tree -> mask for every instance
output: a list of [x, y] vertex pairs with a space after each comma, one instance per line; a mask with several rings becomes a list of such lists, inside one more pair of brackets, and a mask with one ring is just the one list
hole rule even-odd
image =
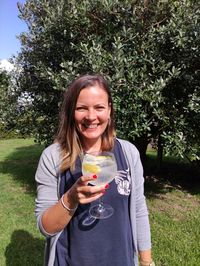
[[9, 77], [8, 73], [4, 70], [1, 70], [0, 68], [0, 114], [1, 114], [0, 118], [2, 121], [2, 117], [4, 112], [3, 106], [4, 108], [4, 104], [6, 97], [6, 91], [8, 90], [9, 82]]
[[10, 81], [10, 76], [8, 72], [6, 70], [0, 69], [0, 138], [1, 138], [6, 135], [6, 125], [5, 121], [6, 121], [9, 111], [10, 106], [9, 105], [9, 100], [8, 93]]
[[181, 155], [190, 152], [194, 158], [198, 158], [198, 146], [199, 132], [196, 127], [199, 120], [199, 54], [200, 12], [195, 1], [186, 0], [178, 1], [139, 1], [127, 0], [123, 1], [115, 0], [77, 1], [71, 0], [67, 1], [61, 0], [50, 1], [42, 0], [27, 0], [24, 6], [19, 5], [20, 17], [27, 23], [29, 31], [21, 34], [22, 51], [16, 59], [16, 63], [23, 69], [18, 78], [16, 91], [18, 95], [26, 91], [32, 98], [32, 104], [27, 111], [31, 115], [26, 127], [32, 130], [34, 126], [36, 136], [39, 141], [50, 141], [56, 130], [59, 105], [62, 93], [72, 79], [80, 74], [91, 72], [97, 72], [105, 75], [110, 82], [112, 88], [116, 113], [116, 123], [118, 130], [118, 136], [128, 139], [136, 144], [141, 152], [141, 156], [145, 155], [147, 145], [152, 138], [158, 139], [161, 147], [165, 144], [165, 148]]

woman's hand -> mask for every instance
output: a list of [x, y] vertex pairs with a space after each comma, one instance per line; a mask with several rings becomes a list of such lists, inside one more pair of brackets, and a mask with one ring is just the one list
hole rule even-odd
[[42, 223], [45, 230], [47, 232], [50, 234], [58, 232], [62, 230], [69, 222], [74, 215], [74, 211], [68, 211], [68, 209], [75, 209], [78, 204], [86, 204], [96, 200], [104, 194], [109, 185], [93, 186], [88, 186], [88, 182], [97, 178], [95, 175], [93, 177], [81, 176], [77, 181], [63, 196], [63, 203], [67, 206], [67, 210], [63, 206], [61, 199], [54, 205], [45, 211], [42, 217]]
[[139, 251], [140, 262], [140, 266], [151, 266], [149, 265], [155, 266], [155, 263], [152, 261], [151, 250], [146, 250], [142, 251]]
[[65, 198], [68, 203], [69, 207], [71, 208], [78, 205], [79, 204], [87, 204], [92, 202], [96, 200], [101, 197], [109, 186], [107, 183], [107, 185], [93, 186], [88, 186], [89, 181], [91, 181], [97, 178], [96, 174], [91, 177], [85, 176], [81, 176], [76, 182], [66, 193]]

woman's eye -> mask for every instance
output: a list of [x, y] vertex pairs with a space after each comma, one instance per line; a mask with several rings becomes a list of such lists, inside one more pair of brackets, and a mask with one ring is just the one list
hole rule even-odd
[[77, 107], [76, 110], [79, 111], [83, 111], [87, 109], [84, 107]]
[[99, 106], [98, 105], [97, 110], [102, 110], [106, 107], [102, 106]]

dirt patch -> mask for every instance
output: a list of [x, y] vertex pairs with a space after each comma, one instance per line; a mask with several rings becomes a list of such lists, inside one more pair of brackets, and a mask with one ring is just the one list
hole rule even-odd
[[148, 201], [149, 211], [153, 213], [157, 212], [164, 213], [168, 216], [172, 218], [174, 220], [179, 220], [177, 221], [183, 220], [188, 218], [191, 212], [195, 212], [195, 209], [199, 209], [200, 207], [200, 198], [195, 195], [193, 195], [182, 189], [181, 187], [177, 186], [173, 186], [169, 183], [167, 182], [163, 183], [163, 181], [159, 180], [154, 177], [153, 181], [153, 183], [151, 179], [151, 186], [155, 185], [154, 189], [155, 190], [147, 193], [153, 193], [154, 195], [153, 197], [149, 197]]

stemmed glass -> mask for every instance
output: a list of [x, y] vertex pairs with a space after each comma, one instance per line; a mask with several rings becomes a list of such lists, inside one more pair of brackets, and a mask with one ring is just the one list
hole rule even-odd
[[[82, 171], [83, 175], [88, 176], [97, 175], [97, 179], [90, 181], [89, 184], [94, 185], [101, 185], [110, 183], [115, 177], [117, 173], [117, 166], [115, 157], [113, 153], [112, 152], [104, 151], [100, 151], [102, 152], [86, 153], [85, 152], [82, 162]], [[103, 203], [102, 198], [102, 196], [99, 200], [98, 204], [95, 205], [90, 208], [89, 211], [90, 216], [97, 219], [104, 219], [109, 217], [113, 215], [114, 211], [113, 207], [108, 204]]]

